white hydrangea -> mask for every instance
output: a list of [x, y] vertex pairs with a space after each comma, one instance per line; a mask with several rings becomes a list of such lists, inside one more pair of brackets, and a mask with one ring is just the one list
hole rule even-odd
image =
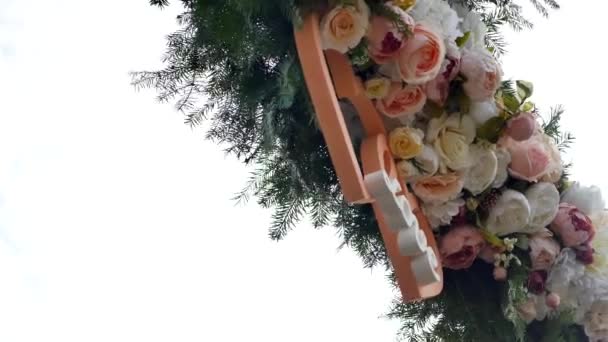
[[575, 206], [584, 213], [589, 216], [593, 215], [605, 209], [605, 203], [602, 197], [601, 190], [598, 186], [582, 186], [580, 183], [576, 182], [562, 195], [562, 202], [564, 202]]
[[446, 42], [453, 41], [464, 34], [459, 28], [460, 23], [462, 19], [458, 15], [449, 5], [448, 3], [442, 0], [418, 0], [415, 5], [410, 11], [410, 15], [414, 18], [417, 23], [422, 23], [425, 25], [430, 26], [440, 33]]
[[462, 6], [455, 6], [454, 9], [462, 19], [459, 28], [462, 33], [470, 32], [469, 38], [463, 48], [474, 50], [485, 49], [485, 37], [488, 31], [487, 27], [483, 22], [479, 14]]
[[441, 225], [449, 225], [451, 222], [453, 217], [459, 214], [460, 208], [465, 205], [465, 201], [461, 198], [460, 198], [445, 202], [431, 203], [425, 203], [421, 206], [424, 212], [429, 221], [429, 223], [434, 230], [438, 229]]

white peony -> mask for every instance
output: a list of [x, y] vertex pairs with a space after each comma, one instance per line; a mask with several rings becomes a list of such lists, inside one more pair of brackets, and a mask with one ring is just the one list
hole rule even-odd
[[471, 145], [470, 152], [471, 162], [471, 166], [466, 170], [465, 177], [464, 187], [471, 192], [475, 196], [480, 194], [489, 187], [491, 186], [496, 177], [498, 162], [496, 155], [492, 149], [485, 148], [479, 145]]
[[445, 39], [446, 43], [455, 40], [464, 34], [459, 28], [461, 20], [457, 13], [450, 7], [448, 3], [442, 0], [418, 0], [413, 8], [408, 13], [414, 18], [417, 23], [424, 23], [433, 27], [436, 32], [440, 33], [443, 39]]
[[552, 183], [540, 182], [530, 187], [525, 194], [531, 209], [531, 216], [529, 224], [529, 231], [541, 230], [550, 224], [554, 219], [558, 213], [560, 197], [558, 190]]
[[501, 84], [502, 76], [502, 70], [496, 59], [485, 49], [481, 50], [465, 50], [462, 55], [460, 72], [467, 79], [463, 84], [464, 91], [470, 99], [474, 101], [485, 101], [492, 98]]
[[451, 222], [453, 217], [459, 214], [461, 207], [465, 205], [465, 201], [461, 198], [456, 199], [445, 202], [429, 203], [424, 203], [422, 206], [423, 211], [428, 219], [431, 226], [435, 231], [438, 228], [443, 225], [449, 225]]
[[489, 100], [487, 101], [471, 102], [471, 105], [469, 114], [475, 122], [477, 126], [481, 126], [487, 121], [499, 115], [499, 109], [496, 104], [495, 100]]
[[528, 201], [524, 195], [514, 190], [506, 190], [497, 201], [495, 206], [491, 209], [486, 223], [486, 227], [488, 230], [496, 235], [501, 236], [524, 231], [529, 224], [531, 211]]
[[502, 187], [508, 178], [509, 174], [508, 173], [508, 167], [511, 161], [511, 156], [509, 152], [504, 148], [498, 148], [496, 151], [497, 160], [498, 160], [496, 177], [492, 185], [493, 188], [498, 188]]
[[438, 118], [431, 119], [427, 128], [426, 141], [432, 144], [440, 158], [441, 163], [440, 167], [442, 172], [447, 172], [446, 167], [455, 170], [463, 170], [469, 167], [471, 164], [469, 153], [469, 147], [475, 138], [476, 132], [475, 124], [469, 116], [456, 113], [449, 116], [445, 114]]
[[562, 196], [562, 202], [570, 204], [576, 207], [588, 216], [592, 216], [596, 213], [605, 209], [605, 203], [602, 197], [600, 188], [596, 186], [588, 186], [590, 187], [581, 186], [578, 182], [574, 182]]
[[359, 44], [366, 33], [370, 22], [370, 11], [364, 0], [357, 0], [356, 5], [342, 4], [335, 7], [327, 14], [322, 19], [320, 25], [322, 43], [324, 49], [334, 49], [344, 54]]

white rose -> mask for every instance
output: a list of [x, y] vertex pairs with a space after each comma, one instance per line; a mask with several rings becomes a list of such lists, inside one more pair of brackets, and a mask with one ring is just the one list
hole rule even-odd
[[460, 71], [467, 80], [462, 84], [466, 94], [474, 101], [484, 101], [492, 98], [501, 84], [502, 70], [495, 58], [485, 49], [481, 50], [465, 50], [461, 59], [461, 67]]
[[498, 200], [496, 204], [490, 211], [486, 224], [486, 228], [491, 232], [499, 236], [502, 236], [518, 232], [522, 232], [528, 225], [531, 211], [529, 203], [524, 195], [514, 190], [506, 190]]
[[356, 6], [344, 4], [338, 5], [331, 10], [328, 14], [324, 16], [320, 24], [322, 44], [324, 49], [333, 49], [343, 53], [357, 46], [365, 35], [369, 25], [370, 10], [364, 0], [358, 0]]
[[560, 197], [558, 190], [553, 184], [545, 182], [541, 182], [531, 186], [527, 191], [525, 195], [530, 206], [531, 212], [529, 225], [530, 231], [542, 229], [549, 225], [555, 218], [558, 212]]
[[492, 184], [496, 177], [498, 162], [497, 157], [493, 150], [477, 145], [471, 145], [470, 151], [471, 161], [471, 167], [468, 168], [465, 175], [464, 187], [471, 192], [475, 196], [480, 194]]
[[482, 125], [487, 121], [499, 115], [499, 110], [494, 100], [490, 100], [486, 101], [476, 101], [471, 103], [469, 115], [473, 118], [478, 127]]
[[590, 187], [581, 186], [577, 181], [562, 195], [562, 202], [564, 202], [575, 206], [584, 213], [589, 216], [593, 215], [596, 213], [605, 209], [605, 203], [602, 197], [600, 188], [596, 186], [588, 186]]
[[475, 125], [471, 118], [466, 115], [455, 114], [447, 115], [445, 114], [440, 117], [431, 119], [427, 128], [427, 133], [426, 140], [433, 145], [440, 158], [442, 165], [442, 172], [446, 172], [445, 167], [455, 170], [463, 170], [470, 166], [469, 146], [474, 140], [476, 133]]
[[424, 212], [426, 217], [427, 217], [432, 228], [435, 230], [443, 225], [449, 225], [451, 222], [453, 217], [459, 214], [461, 207], [465, 205], [465, 201], [460, 198], [445, 202], [425, 203], [421, 206]]
[[584, 324], [584, 330], [591, 342], [598, 342], [605, 341], [608, 336], [608, 298], [594, 303], [586, 314]]
[[511, 156], [509, 152], [504, 148], [498, 148], [496, 151], [497, 160], [498, 160], [497, 170], [496, 177], [492, 185], [494, 189], [502, 187], [508, 178], [508, 167], [511, 161]]

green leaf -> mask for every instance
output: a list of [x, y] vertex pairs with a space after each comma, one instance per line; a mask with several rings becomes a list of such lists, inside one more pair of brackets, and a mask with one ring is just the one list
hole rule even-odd
[[532, 112], [534, 110], [535, 106], [533, 103], [528, 101], [529, 102], [525, 102], [521, 107], [521, 111], [524, 112]]
[[459, 48], [463, 47], [467, 42], [470, 39], [471, 33], [470, 31], [466, 31], [463, 36], [459, 37], [455, 40], [456, 43]]
[[505, 108], [512, 113], [516, 113], [518, 112], [521, 105], [521, 103], [519, 99], [515, 95], [507, 93], [503, 93], [502, 97]]
[[531, 97], [533, 93], [533, 85], [531, 82], [519, 80], [518, 81], [516, 81], [518, 95], [522, 100], [522, 102]]
[[484, 140], [488, 141], [495, 144], [498, 140], [506, 124], [506, 120], [501, 117], [495, 117], [488, 120], [477, 129], [477, 137]]

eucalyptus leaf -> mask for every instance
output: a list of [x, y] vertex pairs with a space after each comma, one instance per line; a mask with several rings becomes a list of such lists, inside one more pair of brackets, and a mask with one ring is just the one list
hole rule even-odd
[[533, 85], [531, 82], [519, 80], [517, 81], [516, 82], [517, 88], [517, 92], [520, 98], [524, 101], [532, 96], [533, 92]]
[[503, 93], [502, 97], [505, 108], [509, 111], [513, 113], [514, 113], [518, 112], [521, 105], [521, 101], [515, 95], [507, 93]]

